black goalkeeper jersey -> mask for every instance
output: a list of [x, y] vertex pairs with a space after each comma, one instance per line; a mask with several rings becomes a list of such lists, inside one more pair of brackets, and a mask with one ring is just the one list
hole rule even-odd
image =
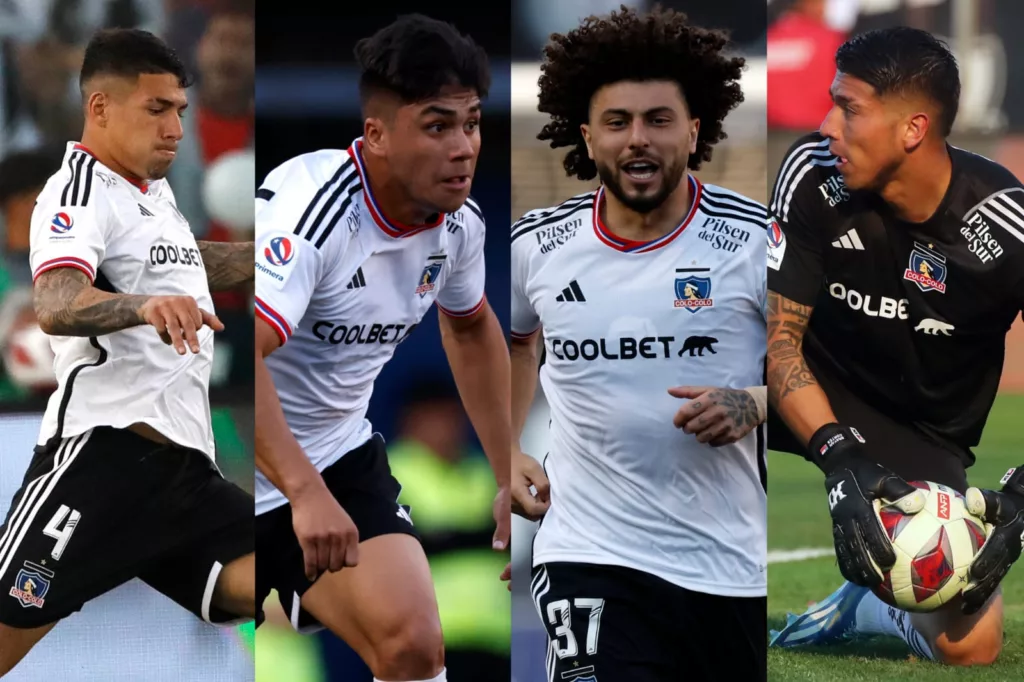
[[803, 348], [809, 367], [829, 390], [846, 390], [886, 414], [957, 450], [969, 466], [997, 391], [1004, 359], [1005, 334], [1024, 307], [1024, 187], [1008, 170], [986, 158], [951, 146], [952, 179], [940, 206], [928, 221], [913, 224], [900, 220], [877, 194], [848, 190], [828, 148], [829, 140], [816, 133], [801, 138], [790, 148], [778, 174], [770, 204], [768, 288], [785, 298], [814, 307]]

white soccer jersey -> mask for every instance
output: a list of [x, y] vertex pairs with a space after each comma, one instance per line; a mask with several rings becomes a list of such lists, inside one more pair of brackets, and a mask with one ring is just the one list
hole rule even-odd
[[[102, 164], [82, 145], [69, 142], [61, 170], [49, 179], [40, 194], [32, 216], [30, 260], [34, 278], [54, 268], [71, 267], [84, 272], [98, 289], [124, 294], [193, 296], [200, 308], [215, 313], [205, 268], [188, 222], [177, 209], [171, 187], [162, 179], [139, 187]], [[153, 327], [143, 325], [97, 337], [51, 337], [58, 387], [50, 399], [40, 430], [39, 442], [74, 436], [96, 426], [126, 427], [134, 423], [146, 423], [174, 442], [215, 456], [208, 391], [214, 348], [214, 332], [206, 325], [198, 331], [201, 352], [179, 355], [172, 346], [164, 344]]]
[[[452, 215], [441, 214], [428, 225], [403, 226], [385, 217], [366, 182], [360, 137], [346, 150], [323, 150], [295, 157], [270, 172], [257, 193], [256, 234], [256, 314], [276, 331], [283, 345], [266, 358], [288, 425], [312, 463], [321, 471], [372, 436], [371, 426], [365, 417], [375, 379], [399, 343], [406, 339], [435, 301], [442, 312], [457, 317], [473, 315], [484, 305], [484, 221], [480, 209], [472, 199]], [[256, 514], [262, 514], [288, 501], [258, 469], [256, 473]]]
[[629, 242], [613, 234], [602, 223], [598, 209], [604, 198], [604, 188], [572, 198], [556, 207], [529, 212], [512, 227], [512, 332], [518, 339], [542, 332], [546, 352], [539, 379], [550, 408], [550, 449], [543, 461], [551, 486], [551, 505], [536, 534], [533, 564], [558, 561], [617, 565], [644, 571], [690, 590], [729, 596], [766, 595], [766, 534], [765, 441], [763, 425], [736, 444], [714, 448], [674, 427], [671, 419], [684, 402], [667, 394], [668, 388], [683, 385], [740, 388], [763, 384], [766, 343], [766, 208], [729, 190], [701, 183], [689, 176], [694, 202], [684, 221], [670, 233], [652, 242]]

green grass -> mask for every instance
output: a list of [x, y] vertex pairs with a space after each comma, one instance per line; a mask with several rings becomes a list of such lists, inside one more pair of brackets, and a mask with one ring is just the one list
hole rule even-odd
[[[961, 680], [1024, 680], [1024, 566], [1013, 567], [1003, 582], [1005, 617], [1004, 648], [999, 660], [992, 667], [954, 668], [913, 658], [902, 640], [884, 637], [833, 647], [769, 650], [769, 679], [781, 682], [808, 680], [816, 682], [844, 681]], [[821, 475], [812, 465], [794, 455], [770, 452], [768, 464], [769, 479], [768, 506], [770, 550], [831, 547], [830, 523]], [[781, 629], [787, 611], [797, 613], [834, 591], [843, 582], [833, 557], [772, 564], [769, 571], [768, 628]], [[1007, 468], [1024, 463], [1024, 438], [1020, 425], [1024, 419], [1024, 395], [1001, 395], [992, 410], [981, 444], [975, 450], [978, 462], [969, 471], [969, 480], [980, 487], [995, 487]]]

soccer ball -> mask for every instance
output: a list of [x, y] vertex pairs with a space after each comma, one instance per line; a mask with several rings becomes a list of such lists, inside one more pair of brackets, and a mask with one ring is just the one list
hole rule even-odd
[[967, 510], [964, 496], [950, 487], [931, 482], [912, 481], [911, 485], [925, 492], [926, 502], [921, 512], [910, 514], [877, 500], [872, 504], [895, 550], [896, 562], [890, 570], [883, 572], [883, 583], [872, 590], [883, 601], [902, 610], [913, 612], [928, 612], [933, 611], [957, 596], [967, 584], [969, 566], [987, 537], [986, 523]]

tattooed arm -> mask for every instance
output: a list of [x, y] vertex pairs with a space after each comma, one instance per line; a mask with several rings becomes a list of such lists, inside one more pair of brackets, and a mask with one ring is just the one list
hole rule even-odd
[[188, 296], [151, 296], [108, 293], [95, 288], [85, 274], [74, 268], [58, 268], [41, 273], [34, 283], [33, 302], [38, 324], [46, 334], [61, 336], [90, 337], [103, 335], [142, 325], [152, 325], [166, 343], [173, 345], [180, 355], [185, 353], [186, 345], [196, 354], [200, 349], [195, 331], [205, 324], [218, 331], [224, 327], [216, 316], [198, 308], [196, 301]]
[[210, 291], [220, 291], [232, 289], [253, 281], [254, 277], [254, 242], [226, 242], [198, 241], [197, 244], [200, 251], [207, 274]]
[[108, 293], [93, 287], [88, 277], [76, 268], [59, 268], [42, 273], [36, 280], [34, 285], [33, 300], [36, 316], [41, 329], [49, 335], [90, 337], [102, 335], [141, 325], [146, 323], [140, 312], [141, 307], [151, 297], [142, 295], [129, 295]]
[[802, 345], [813, 307], [799, 304], [773, 291], [768, 291], [767, 359], [768, 391], [769, 402], [800, 442], [805, 446], [820, 427], [837, 421], [826, 395], [809, 369], [803, 354]]

